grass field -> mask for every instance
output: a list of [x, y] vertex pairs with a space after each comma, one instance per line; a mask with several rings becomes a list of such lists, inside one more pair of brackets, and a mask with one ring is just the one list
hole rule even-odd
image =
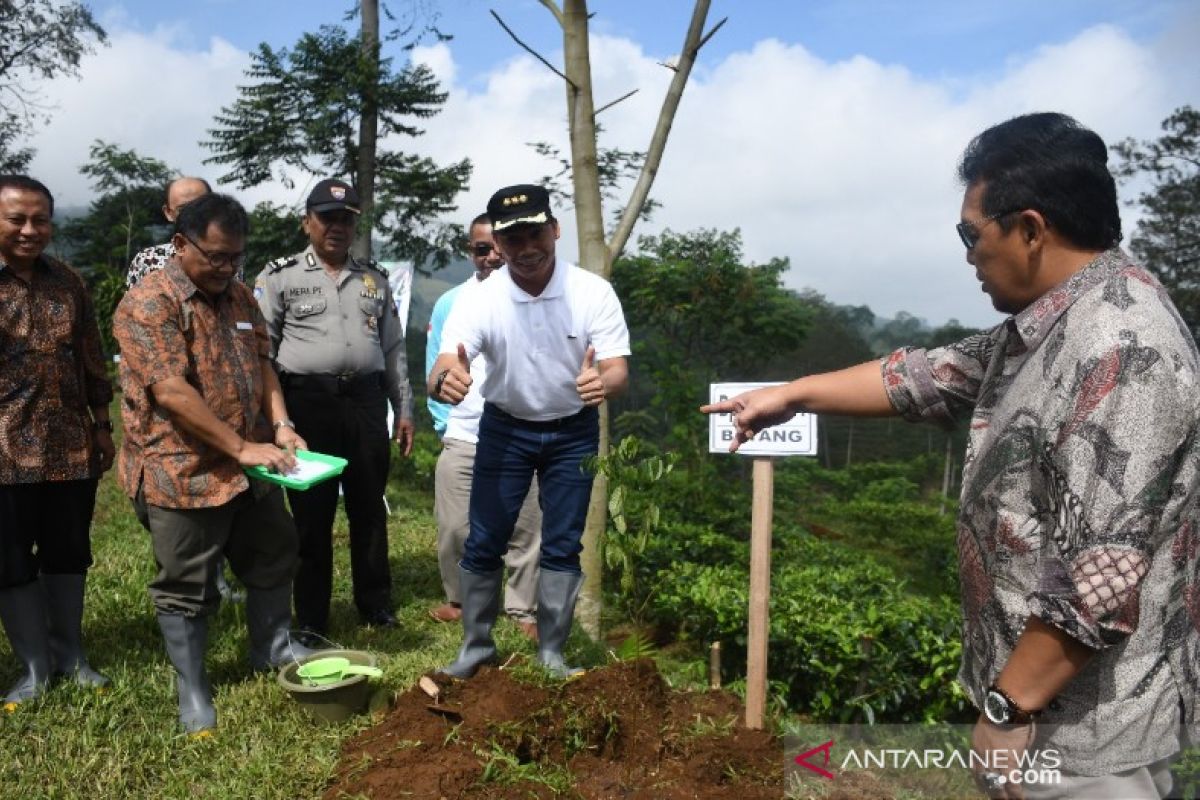
[[[93, 529], [94, 568], [89, 572], [84, 628], [91, 663], [113, 680], [104, 694], [60, 683], [41, 699], [0, 715], [0, 763], [5, 765], [0, 798], [88, 798], [92, 800], [139, 798], [303, 798], [318, 797], [332, 772], [341, 742], [371, 721], [365, 716], [338, 726], [317, 727], [269, 675], [252, 675], [248, 669], [244, 614], [241, 605], [224, 604], [211, 626], [208, 665], [214, 685], [219, 729], [214, 737], [196, 740], [182, 735], [177, 726], [173, 670], [168, 663], [146, 588], [155, 568], [148, 539], [110, 473], [101, 483]], [[377, 682], [388, 695], [411, 685], [422, 673], [451, 660], [459, 642], [459, 627], [434, 623], [425, 613], [440, 597], [431, 496], [393, 484], [389, 489], [390, 557], [399, 627], [393, 630], [360, 628], [351, 602], [345, 520], [340, 511], [335, 532], [335, 586], [331, 637], [342, 645], [376, 652], [386, 675]], [[496, 630], [501, 650], [533, 652], [513, 626], [501, 621]], [[5, 637], [0, 637], [0, 683], [7, 688], [19, 673]], [[585, 656], [604, 658], [587, 646]]]

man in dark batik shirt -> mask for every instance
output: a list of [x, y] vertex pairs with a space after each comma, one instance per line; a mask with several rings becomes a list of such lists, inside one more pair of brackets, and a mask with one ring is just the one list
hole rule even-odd
[[82, 685], [100, 687], [109, 681], [89, 666], [84, 654], [81, 631], [86, 570], [91, 566], [90, 527], [99, 476], [113, 464], [114, 452], [108, 406], [113, 394], [101, 353], [100, 338], [91, 299], [80, 275], [44, 253], [52, 231], [53, 197], [43, 184], [26, 176], [0, 175], [0, 615], [13, 651], [25, 670], [3, 699], [7, 707], [41, 695], [53, 674], [68, 675]]
[[1062, 114], [1032, 114], [992, 127], [970, 143], [958, 172], [966, 188], [958, 231], [977, 275], [997, 310], [1012, 315], [995, 328], [944, 348], [899, 350], [883, 360], [736, 397], [703, 410], [733, 413], [738, 443], [800, 411], [970, 423], [958, 528], [964, 640], [960, 682], [982, 713], [973, 733], [978, 754], [1017, 754], [1054, 748], [1061, 756], [1061, 784], [1020, 784], [1004, 772], [977, 766], [978, 783], [991, 795], [1009, 797], [1163, 797], [1171, 788], [1170, 759], [1181, 747], [1180, 725], [1195, 723], [1199, 663], [1200, 595], [1196, 586], [1200, 484], [1200, 358], [1193, 340], [1159, 282], [1118, 247], [1121, 229], [1114, 182], [1106, 166], [1107, 149], [1098, 136]]

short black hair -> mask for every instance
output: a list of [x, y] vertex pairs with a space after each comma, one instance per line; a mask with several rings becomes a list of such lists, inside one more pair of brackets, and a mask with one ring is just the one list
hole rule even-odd
[[[1069, 116], [1059, 113], [1043, 112], [1019, 116], [985, 130], [973, 139], [964, 152], [958, 170], [959, 179], [968, 187], [983, 182], [985, 186], [981, 209], [986, 216], [1024, 209], [1035, 209], [1073, 245], [1094, 250], [1104, 250], [1116, 246], [1123, 238], [1115, 182], [1107, 166], [1108, 150], [1101, 138]], [[998, 222], [1006, 232], [1013, 222], [1003, 216]]]
[[47, 198], [51, 218], [54, 211], [54, 198], [48, 188], [41, 182], [29, 176], [17, 174], [0, 174], [0, 190], [10, 187], [23, 190], [39, 192]]
[[249, 231], [249, 219], [244, 207], [234, 198], [226, 194], [210, 193], [201, 196], [182, 206], [175, 222], [174, 232], [195, 239], [201, 239], [206, 236], [209, 226], [214, 223], [225, 235], [245, 237]]
[[485, 211], [484, 213], [478, 214], [471, 222], [468, 228], [468, 232], [476, 226], [479, 225], [491, 225], [491, 218]]

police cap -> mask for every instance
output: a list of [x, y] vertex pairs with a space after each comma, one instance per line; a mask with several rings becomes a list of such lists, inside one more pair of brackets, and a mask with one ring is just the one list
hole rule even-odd
[[346, 182], [336, 179], [324, 179], [317, 183], [308, 196], [306, 203], [307, 211], [318, 212], [345, 209], [357, 214], [361, 213], [359, 196], [354, 188]]

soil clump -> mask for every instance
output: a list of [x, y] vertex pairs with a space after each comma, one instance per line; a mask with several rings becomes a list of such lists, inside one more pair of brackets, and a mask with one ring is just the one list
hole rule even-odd
[[747, 730], [742, 724], [739, 699], [725, 692], [686, 693], [670, 690], [650, 658], [607, 665], [564, 683], [539, 680], [533, 667], [504, 670], [487, 667], [467, 682], [430, 674], [440, 691], [436, 702], [416, 685], [400, 695], [380, 723], [345, 742], [334, 781], [324, 794], [325, 800], [349, 797], [510, 800], [516, 798], [575, 798], [579, 800], [777, 800], [783, 795], [784, 761], [782, 742], [767, 732]]

